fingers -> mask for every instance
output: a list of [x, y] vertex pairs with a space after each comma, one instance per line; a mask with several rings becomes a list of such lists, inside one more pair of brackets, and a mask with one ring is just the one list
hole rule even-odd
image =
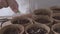
[[18, 11], [18, 5], [16, 1], [14, 0], [0, 0], [0, 9], [4, 7], [6, 7], [10, 6], [10, 7], [16, 14]]
[[7, 1], [5, 0], [1, 0], [1, 3], [2, 7], [8, 7]]
[[18, 12], [18, 5], [16, 1], [14, 0], [7, 0], [8, 3], [11, 9], [16, 13]]
[[0, 9], [3, 7], [1, 1], [3, 0], [0, 0]]
[[2, 7], [1, 2], [0, 4], [0, 10]]

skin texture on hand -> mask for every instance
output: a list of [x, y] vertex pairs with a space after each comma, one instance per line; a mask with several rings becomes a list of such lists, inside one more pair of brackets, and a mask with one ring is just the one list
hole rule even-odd
[[0, 9], [4, 7], [8, 7], [9, 6], [16, 14], [18, 11], [18, 2], [17, 4], [16, 0], [0, 0]]
[[1, 0], [2, 7], [8, 7], [7, 1], [5, 0]]
[[17, 13], [18, 9], [18, 5], [16, 1], [17, 0], [7, 0], [8, 3], [11, 9], [16, 13]]
[[1, 0], [0, 1], [0, 9], [3, 7], [1, 1]]

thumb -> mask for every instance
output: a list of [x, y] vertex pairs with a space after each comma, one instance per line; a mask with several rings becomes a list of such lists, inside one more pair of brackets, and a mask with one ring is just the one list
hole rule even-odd
[[18, 3], [14, 0], [7, 0], [8, 3], [10, 7], [13, 11], [13, 12], [17, 13], [18, 11]]

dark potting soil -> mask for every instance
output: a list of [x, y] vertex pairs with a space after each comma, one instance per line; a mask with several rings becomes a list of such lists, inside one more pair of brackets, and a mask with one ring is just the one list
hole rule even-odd
[[49, 15], [49, 13], [42, 12], [39, 12], [35, 13], [35, 15]]
[[60, 28], [55, 28], [54, 31], [58, 33], [60, 33]]
[[25, 19], [18, 19], [14, 21], [13, 20], [13, 24], [25, 24], [29, 23], [29, 20]]
[[57, 23], [54, 19], [52, 25], [56, 24]]
[[16, 20], [10, 21], [14, 24], [17, 24], [19, 22]]
[[35, 13], [35, 15], [46, 15], [50, 16], [50, 14], [48, 10], [36, 10]]
[[60, 16], [55, 16], [52, 18], [59, 20], [60, 20]]
[[23, 33], [24, 34], [26, 34], [25, 30]]
[[10, 28], [6, 29], [3, 33], [4, 34], [19, 34], [20, 33], [19, 29]]
[[53, 13], [60, 13], [60, 9], [52, 9], [53, 11]]
[[39, 23], [41, 23], [45, 24], [50, 23], [50, 21], [45, 19], [36, 19], [35, 21]]
[[26, 31], [30, 34], [46, 34], [47, 30], [46, 30], [43, 28], [31, 27], [33, 28], [30, 28]]

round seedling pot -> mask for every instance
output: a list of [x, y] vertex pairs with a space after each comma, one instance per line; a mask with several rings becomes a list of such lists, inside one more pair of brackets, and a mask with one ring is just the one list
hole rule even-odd
[[60, 6], [51, 6], [50, 8], [53, 12], [54, 13], [60, 13]]
[[43, 9], [37, 9], [32, 12], [32, 16], [35, 17], [35, 16], [40, 17], [38, 16], [43, 15], [51, 17], [53, 12], [49, 9], [44, 8], [46, 9], [41, 8]]
[[60, 23], [60, 14], [59, 13], [55, 13], [55, 15], [54, 13], [52, 17], [53, 19], [56, 23]]
[[48, 34], [50, 32], [50, 28], [47, 26], [43, 24], [30, 24], [32, 25], [28, 25], [25, 29], [26, 34]]
[[53, 23], [53, 19], [48, 17], [49, 16], [41, 16], [38, 18], [33, 18], [33, 22], [35, 23], [39, 23], [48, 25], [49, 26]]
[[8, 25], [4, 27], [0, 30], [0, 34], [22, 34], [24, 31], [24, 27], [22, 25], [16, 24], [10, 24], [12, 25]]
[[22, 16], [24, 17], [20, 16], [16, 16], [18, 17], [14, 17], [11, 21], [12, 24], [20, 24], [24, 26], [26, 26], [30, 24], [33, 24], [32, 20], [29, 18]]
[[52, 30], [54, 34], [60, 34], [60, 23], [56, 24], [54, 24], [51, 29]]

